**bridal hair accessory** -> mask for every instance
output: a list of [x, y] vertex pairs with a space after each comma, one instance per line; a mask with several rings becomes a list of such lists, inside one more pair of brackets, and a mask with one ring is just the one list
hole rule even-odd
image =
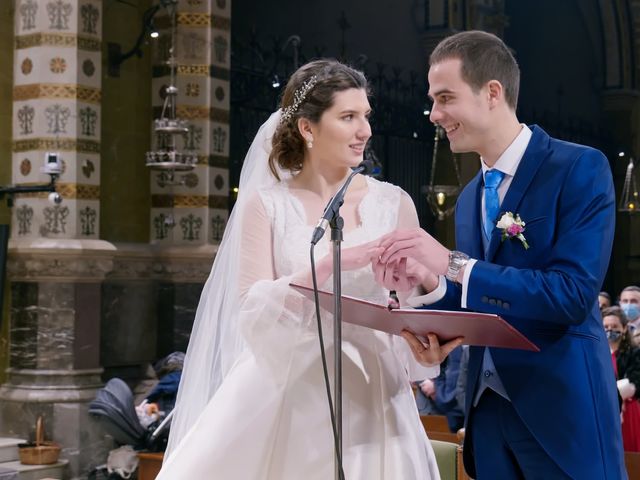
[[520, 241], [526, 250], [529, 246], [523, 234], [525, 230], [525, 223], [518, 214], [514, 214], [511, 212], [505, 212], [495, 226], [503, 231], [502, 232], [501, 240], [517, 238]]
[[301, 87], [296, 90], [294, 94], [294, 100], [292, 105], [286, 107], [283, 111], [281, 118], [281, 123], [288, 122], [293, 116], [305, 99], [308, 94], [313, 88], [316, 84], [318, 79], [317, 75], [313, 75], [307, 80], [303, 83]]

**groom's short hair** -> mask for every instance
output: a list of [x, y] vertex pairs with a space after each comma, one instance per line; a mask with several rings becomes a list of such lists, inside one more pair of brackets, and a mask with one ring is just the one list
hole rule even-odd
[[494, 35], [483, 31], [474, 30], [461, 32], [445, 38], [438, 44], [430, 55], [429, 64], [432, 66], [445, 60], [457, 58], [461, 60], [462, 65], [461, 70], [462, 77], [476, 93], [489, 81], [496, 80], [502, 84], [507, 104], [515, 111], [519, 93], [520, 71], [517, 62], [509, 49], [501, 39]]

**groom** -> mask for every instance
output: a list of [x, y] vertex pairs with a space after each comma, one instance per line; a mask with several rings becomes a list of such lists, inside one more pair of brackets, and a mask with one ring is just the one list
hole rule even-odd
[[445, 129], [453, 152], [477, 152], [482, 159], [481, 170], [459, 195], [455, 217], [457, 250], [449, 251], [423, 230], [395, 231], [383, 239], [384, 252], [374, 267], [377, 279], [388, 288], [397, 290], [418, 286], [425, 295], [411, 298], [411, 305], [437, 309], [463, 309], [499, 315], [540, 347], [540, 353], [498, 348], [470, 347], [466, 401], [466, 433], [463, 456], [468, 473], [477, 479], [625, 479], [618, 404], [612, 363], [599, 312], [597, 298], [609, 261], [614, 232], [615, 202], [609, 163], [600, 151], [550, 138], [540, 127], [520, 124], [515, 114], [519, 85], [519, 67], [502, 40], [486, 32], [468, 31], [443, 39], [430, 56], [429, 93], [434, 102], [430, 119]]

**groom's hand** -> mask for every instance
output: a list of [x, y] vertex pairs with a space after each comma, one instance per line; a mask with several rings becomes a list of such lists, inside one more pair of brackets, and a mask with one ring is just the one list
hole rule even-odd
[[432, 272], [437, 275], [444, 275], [447, 270], [449, 259], [449, 250], [441, 244], [425, 231], [420, 228], [408, 230], [397, 230], [388, 234], [381, 238], [380, 245], [384, 250], [380, 257], [379, 261], [384, 264], [398, 262], [404, 257], [413, 259]]
[[408, 343], [414, 356], [418, 362], [425, 366], [432, 366], [441, 363], [449, 354], [453, 349], [461, 345], [463, 341], [463, 337], [458, 337], [443, 344], [440, 344], [437, 335], [430, 333], [427, 334], [427, 343], [424, 342], [413, 333], [407, 330], [402, 330], [401, 335]]
[[434, 274], [421, 264], [414, 260], [403, 257], [397, 262], [383, 263], [377, 258], [371, 263], [375, 281], [386, 289], [401, 292], [410, 291], [415, 287], [420, 285], [425, 292], [430, 292], [437, 288], [439, 281], [439, 277]]
[[405, 292], [411, 290], [416, 286], [427, 282], [432, 274], [423, 266], [414, 260], [403, 257], [398, 262], [382, 263], [377, 257], [372, 263], [372, 268], [375, 280], [378, 284], [389, 290], [394, 290], [400, 292]]

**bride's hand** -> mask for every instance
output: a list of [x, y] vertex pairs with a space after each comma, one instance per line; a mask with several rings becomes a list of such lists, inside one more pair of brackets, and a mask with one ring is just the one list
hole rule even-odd
[[[344, 271], [358, 269], [372, 264], [373, 260], [378, 258], [384, 250], [378, 246], [380, 240], [376, 240], [354, 247], [341, 249], [341, 266]], [[316, 271], [318, 284], [321, 285], [329, 278], [333, 271], [333, 255], [330, 253], [320, 260], [316, 265]], [[311, 270], [306, 270], [294, 276], [292, 282], [307, 286], [311, 286]]]
[[379, 240], [376, 240], [357, 246], [341, 250], [341, 265], [343, 270], [353, 270], [361, 268], [371, 264], [376, 259], [380, 256], [384, 249], [379, 246]]
[[459, 337], [441, 345], [440, 344], [436, 335], [432, 333], [427, 334], [428, 343], [424, 343], [414, 334], [406, 329], [401, 332], [402, 337], [407, 341], [416, 360], [421, 364], [428, 367], [440, 364], [452, 350], [461, 345], [463, 341], [463, 337]]

